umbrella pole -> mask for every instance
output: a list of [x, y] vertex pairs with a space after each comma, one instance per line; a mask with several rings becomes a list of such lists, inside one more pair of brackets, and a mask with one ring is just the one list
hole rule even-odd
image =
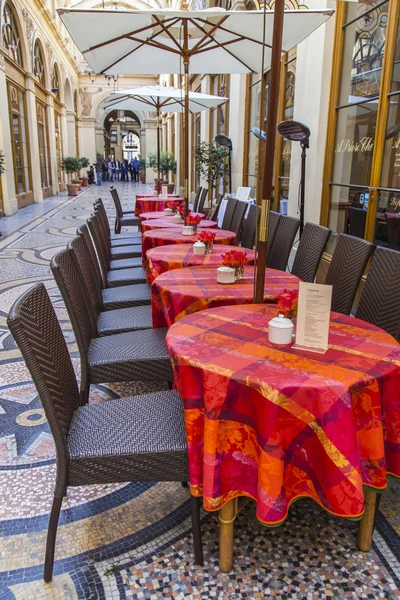
[[162, 189], [160, 185], [160, 110], [158, 106], [157, 107], [157, 159], [157, 188], [159, 192], [162, 192]]
[[[253, 299], [255, 303], [262, 303], [264, 299], [265, 274], [267, 261], [268, 232], [270, 211], [273, 180], [274, 154], [277, 122], [277, 112], [279, 97], [280, 70], [283, 26], [284, 14], [284, 0], [276, 0], [274, 6], [274, 17], [272, 47], [270, 77], [270, 93], [268, 106], [265, 157], [263, 173], [262, 197], [257, 199], [257, 204], [261, 206], [261, 210], [258, 245], [257, 243], [258, 256], [256, 274], [256, 279]], [[263, 82], [264, 73], [262, 73], [262, 86]]]
[[185, 209], [185, 218], [188, 214], [189, 204], [189, 132], [189, 57], [184, 56], [184, 91], [185, 95], [184, 110], [184, 187]]

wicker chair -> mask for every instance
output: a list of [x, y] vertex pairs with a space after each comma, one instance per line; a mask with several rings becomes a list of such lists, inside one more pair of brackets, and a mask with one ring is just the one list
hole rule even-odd
[[270, 210], [269, 225], [268, 233], [267, 248], [267, 261], [270, 254], [272, 246], [276, 233], [281, 218], [280, 214]]
[[304, 227], [293, 264], [292, 269], [292, 273], [304, 281], [312, 283], [314, 281], [319, 264], [325, 247], [331, 234], [331, 230], [313, 223], [307, 222]]
[[229, 198], [228, 199], [226, 209], [223, 218], [221, 228], [225, 230], [230, 230], [232, 220], [233, 216], [236, 206], [237, 202], [238, 202], [237, 199], [231, 197]]
[[51, 261], [51, 269], [65, 303], [72, 325], [79, 350], [81, 366], [81, 396], [86, 401], [91, 383], [102, 383], [116, 381], [173, 381], [172, 370], [165, 343], [166, 328], [148, 329], [99, 337], [99, 333], [91, 318], [91, 309], [90, 302], [85, 293], [77, 270], [70, 252], [65, 249], [54, 256]]
[[110, 244], [111, 248], [114, 248], [124, 246], [137, 246], [141, 247], [141, 232], [133, 232], [135, 235], [135, 237], [131, 236], [128, 237], [123, 234], [112, 235], [111, 232], [107, 215], [104, 205], [101, 198], [98, 198], [94, 203], [94, 210], [99, 213], [100, 218], [106, 239], [108, 239]]
[[84, 292], [89, 300], [89, 306], [93, 325], [97, 330], [99, 336], [109, 335], [143, 329], [152, 329], [152, 315], [149, 301], [142, 304], [134, 307], [115, 309], [105, 311], [103, 307], [102, 295], [102, 291], [95, 276], [92, 259], [88, 250], [83, 236], [78, 236], [69, 242], [67, 248], [71, 255], [78, 272]]
[[207, 219], [212, 220], [216, 223], [218, 219], [218, 215], [221, 204], [223, 198], [223, 194], [219, 194], [218, 198], [211, 208], [207, 216]]
[[[117, 247], [111, 247], [111, 239], [110, 241], [108, 222], [104, 216], [97, 210], [95, 210], [94, 215], [98, 218], [99, 226], [99, 234], [101, 234], [101, 241], [104, 245], [106, 253], [110, 260], [129, 259], [141, 257], [142, 250], [141, 241], [135, 240], [135, 242], [131, 242], [127, 245], [122, 245], [119, 243]], [[122, 244], [125, 244], [124, 240], [122, 240]], [[137, 262], [141, 265], [141, 260]]]
[[231, 222], [229, 230], [235, 232], [237, 236], [238, 241], [240, 240], [242, 231], [244, 217], [248, 207], [248, 203], [241, 201], [237, 201]]
[[196, 191], [196, 193], [192, 208], [193, 212], [197, 212], [198, 208], [199, 201], [201, 193], [203, 188], [200, 186], [199, 186]]
[[385, 218], [387, 230], [387, 235], [389, 246], [392, 249], [396, 250], [400, 250], [400, 217], [385, 213]]
[[139, 217], [135, 216], [134, 211], [123, 211], [117, 190], [112, 186], [111, 186], [110, 190], [114, 203], [116, 211], [116, 217], [114, 229], [115, 234], [120, 234], [122, 226], [139, 226], [140, 222]]
[[[44, 580], [49, 583], [52, 578], [57, 529], [62, 500], [67, 494], [68, 487], [95, 484], [133, 482], [188, 481], [188, 460], [182, 403], [175, 391], [165, 391], [135, 397], [114, 399], [100, 404], [88, 404], [81, 406], [76, 378], [65, 341], [50, 300], [42, 282], [28, 290], [15, 302], [8, 315], [8, 326], [23, 356], [36, 386], [55, 442], [57, 466], [53, 502], [49, 520], [44, 568]], [[200, 566], [203, 562], [198, 499], [191, 496], [192, 528], [194, 541], [195, 561]]]
[[344, 234], [339, 234], [337, 244], [332, 256], [325, 283], [333, 286], [332, 299], [332, 311], [346, 314], [350, 314], [357, 290], [368, 261], [374, 249], [374, 245], [365, 240]]
[[77, 235], [84, 237], [88, 253], [92, 259], [93, 271], [98, 286], [101, 290], [103, 310], [111, 310], [149, 304], [151, 303], [151, 287], [146, 283], [142, 283], [116, 286], [116, 281], [111, 281], [112, 287], [107, 288], [107, 276], [113, 278], [113, 274], [125, 277], [125, 282], [135, 276], [135, 274], [131, 275], [132, 270], [136, 272], [137, 269], [124, 269], [103, 274], [101, 270], [98, 258], [89, 231], [88, 226], [84, 223], [77, 231]]
[[289, 257], [294, 241], [297, 232], [300, 225], [299, 219], [292, 217], [281, 215], [267, 260], [267, 267], [285, 271]]
[[242, 235], [241, 242], [241, 246], [245, 248], [253, 249], [255, 245], [256, 232], [258, 225], [260, 217], [261, 211], [260, 207], [255, 205], [251, 205], [249, 209], [248, 215], [246, 219], [244, 219]]
[[400, 252], [382, 247], [377, 247], [374, 253], [356, 312], [355, 316], [371, 323], [385, 330], [400, 342]]
[[208, 192], [209, 191], [205, 188], [203, 188], [199, 198], [197, 209], [197, 211], [195, 212], [203, 213], [205, 203], [207, 198]]
[[349, 229], [350, 235], [363, 239], [365, 230], [367, 211], [363, 209], [357, 208], [349, 205], [348, 209], [348, 215]]

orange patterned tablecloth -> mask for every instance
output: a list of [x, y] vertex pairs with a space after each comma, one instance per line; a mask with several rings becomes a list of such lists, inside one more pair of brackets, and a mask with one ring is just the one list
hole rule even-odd
[[[142, 235], [142, 258], [145, 265], [146, 259], [146, 252], [152, 248], [160, 246], [178, 244], [192, 244], [197, 241], [197, 234], [189, 235], [191, 236], [181, 234], [179, 230], [180, 229], [171, 228], [167, 229], [157, 229], [147, 232]], [[216, 244], [236, 245], [237, 237], [235, 233], [227, 230], [215, 230], [216, 236], [214, 240]]]
[[[140, 213], [139, 218], [140, 222], [147, 220], [154, 219], [162, 219], [167, 218], [167, 219], [172, 221], [173, 220], [173, 216], [166, 216], [162, 213], [164, 212], [156, 211], [154, 211], [150, 212]], [[202, 213], [195, 213], [201, 215], [202, 219], [206, 216]]]
[[[164, 228], [174, 228], [181, 232], [182, 228], [182, 224], [177, 224], [173, 222], [173, 217], [166, 217], [158, 219], [151, 219], [148, 221], [141, 221], [141, 229], [143, 233], [147, 231]], [[201, 228], [217, 228], [217, 222], [210, 220], [202, 219], [197, 227]]]
[[[190, 266], [215, 266], [215, 268], [221, 266], [222, 260], [221, 256], [225, 251], [238, 250], [238, 246], [222, 246], [219, 244], [214, 244], [212, 253], [203, 255], [193, 255], [193, 247], [185, 244], [176, 245], [150, 249], [147, 253], [148, 270], [149, 282], [152, 283], [156, 277], [165, 272]], [[253, 266], [254, 262], [255, 252], [251, 250], [242, 248], [248, 254], [248, 264]]]
[[276, 315], [276, 307], [265, 305], [236, 305], [200, 312], [177, 322], [169, 329], [166, 340], [174, 371], [177, 388], [184, 404], [188, 446], [191, 493], [198, 496], [204, 495], [204, 507], [209, 510], [217, 510], [234, 497], [247, 496], [256, 499], [258, 519], [268, 524], [277, 524], [286, 518], [290, 503], [300, 497], [311, 497], [329, 512], [340, 516], [357, 517], [364, 511], [363, 484], [381, 490], [387, 485], [387, 472], [400, 477], [400, 345], [387, 333], [363, 321], [332, 312], [328, 351], [323, 355], [294, 349], [290, 346], [277, 347], [269, 344], [267, 331], [269, 319]]
[[169, 195], [167, 199], [160, 199], [155, 196], [137, 196], [135, 206], [135, 215], [137, 216], [144, 212], [152, 212], [150, 211], [162, 212], [166, 207], [166, 203], [169, 200], [180, 201], [181, 205], [185, 204], [184, 203], [184, 198], [179, 196], [171, 196]]
[[[239, 304], [252, 303], [254, 290], [254, 268], [250, 266], [245, 267], [244, 277], [231, 284], [222, 284], [217, 282], [217, 266], [210, 267], [194, 266], [167, 272], [156, 278], [152, 285], [152, 315], [153, 327], [168, 327], [180, 319], [195, 312], [220, 306]], [[287, 272], [271, 269], [267, 269], [265, 280], [265, 288], [264, 301], [276, 303], [279, 295], [286, 289], [298, 289], [299, 278]], [[275, 311], [277, 316], [277, 307]]]

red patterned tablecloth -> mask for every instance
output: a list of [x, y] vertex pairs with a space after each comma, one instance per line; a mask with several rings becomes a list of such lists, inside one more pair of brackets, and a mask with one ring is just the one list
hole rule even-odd
[[180, 201], [181, 205], [185, 204], [184, 203], [184, 198], [176, 196], [168, 196], [167, 200], [157, 198], [156, 196], [137, 196], [135, 206], [135, 215], [137, 216], [144, 212], [153, 212], [151, 211], [162, 212], [166, 207], [166, 203], [169, 200]]
[[[212, 253], [203, 255], [193, 255], [193, 247], [185, 244], [176, 245], [151, 249], [147, 252], [148, 270], [149, 282], [152, 283], [156, 277], [165, 272], [190, 266], [210, 266], [215, 265], [216, 268], [221, 265], [222, 260], [221, 254], [227, 251], [238, 250], [237, 246], [222, 246], [219, 244], [214, 244]], [[249, 265], [254, 265], [255, 252], [248, 249], [242, 249], [247, 252]]]
[[[146, 252], [152, 248], [160, 246], [178, 244], [192, 244], [197, 241], [197, 234], [189, 235], [191, 236], [181, 234], [179, 230], [180, 229], [171, 228], [167, 229], [157, 229], [147, 232], [142, 235], [142, 257], [145, 264], [146, 258]], [[215, 244], [236, 245], [237, 237], [235, 233], [227, 230], [216, 230]]]
[[[172, 221], [173, 220], [173, 216], [166, 216], [161, 212], [157, 211], [153, 211], [151, 212], [141, 213], [139, 216], [140, 223], [146, 220], [161, 219], [167, 219]], [[204, 218], [206, 214], [200, 213], [195, 213], [197, 214]]]
[[[174, 228], [181, 232], [182, 228], [182, 224], [177, 224], [173, 222], [173, 217], [166, 217], [158, 219], [151, 219], [148, 221], [141, 221], [141, 229], [143, 233], [147, 231], [164, 228]], [[210, 220], [202, 219], [199, 224], [198, 227], [202, 229], [207, 228], [216, 228], [218, 224], [214, 221]]]
[[[243, 278], [232, 284], [222, 284], [217, 282], [217, 266], [210, 267], [194, 266], [167, 272], [157, 277], [152, 286], [152, 315], [153, 327], [168, 327], [189, 314], [210, 308], [236, 304], [252, 303], [254, 290], [254, 267], [246, 266]], [[298, 289], [299, 278], [287, 272], [271, 269], [266, 269], [264, 302], [277, 303], [278, 297], [285, 289]], [[277, 307], [275, 311], [277, 316]]]
[[268, 342], [267, 323], [276, 313], [276, 307], [261, 305], [240, 305], [214, 309], [191, 315], [173, 325], [167, 335], [167, 345], [175, 373], [175, 382], [184, 404], [189, 456], [191, 493], [198, 496], [204, 495], [204, 507], [209, 510], [218, 510], [228, 501], [238, 496], [247, 496], [256, 499], [258, 519], [268, 524], [277, 524], [285, 519], [290, 503], [300, 497], [311, 497], [329, 512], [340, 516], [357, 517], [364, 511], [363, 484], [382, 490], [387, 484], [387, 472], [400, 477], [400, 345], [387, 333], [363, 321], [332, 312], [328, 351], [323, 355], [294, 349], [290, 346], [274, 347]]

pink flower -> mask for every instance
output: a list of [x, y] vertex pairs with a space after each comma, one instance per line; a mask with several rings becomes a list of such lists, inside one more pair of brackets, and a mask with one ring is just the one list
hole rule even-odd
[[278, 297], [278, 311], [282, 314], [287, 317], [292, 317], [297, 313], [298, 299], [298, 290], [289, 290], [285, 289], [282, 294]]
[[202, 231], [198, 234], [197, 239], [202, 242], [207, 243], [213, 243], [214, 240], [216, 236], [216, 233], [211, 231], [205, 230], [207, 231]]
[[198, 225], [202, 219], [203, 218], [199, 215], [194, 213], [192, 213], [185, 218], [186, 225]]
[[222, 264], [233, 268], [235, 267], [242, 266], [246, 265], [248, 260], [247, 253], [240, 250], [233, 250], [225, 252], [222, 256], [221, 254], [223, 260]]

